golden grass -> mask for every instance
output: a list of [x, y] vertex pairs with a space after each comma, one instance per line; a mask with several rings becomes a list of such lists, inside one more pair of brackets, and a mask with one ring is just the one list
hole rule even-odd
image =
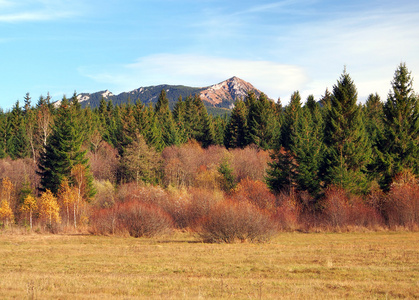
[[202, 298], [261, 299], [372, 299], [419, 298], [419, 232], [377, 232], [359, 233], [281, 233], [267, 244], [209, 244], [197, 243], [195, 238], [187, 233], [178, 233], [173, 236], [155, 239], [120, 237], [103, 237], [84, 235], [0, 235], [0, 298], [33, 299], [136, 299], [141, 298], [174, 299]]

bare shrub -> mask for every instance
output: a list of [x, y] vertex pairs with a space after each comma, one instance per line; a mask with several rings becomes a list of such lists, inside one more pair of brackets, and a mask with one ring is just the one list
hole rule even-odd
[[382, 218], [377, 209], [373, 206], [369, 204], [369, 200], [365, 201], [362, 197], [351, 195], [341, 188], [335, 187], [330, 187], [325, 194], [325, 198], [323, 203], [324, 207], [323, 215], [322, 216], [327, 225], [332, 227], [333, 229], [346, 228], [349, 226], [354, 226], [368, 228], [372, 229], [377, 227], [382, 226], [383, 222]]
[[323, 201], [324, 208], [323, 215], [324, 219], [328, 224], [329, 226], [336, 227], [334, 228], [344, 226], [348, 224], [349, 216], [349, 197], [344, 189], [332, 186], [328, 188], [325, 193], [325, 198]]
[[238, 184], [234, 192], [231, 197], [232, 199], [240, 202], [247, 201], [261, 209], [266, 210], [270, 212], [274, 212], [276, 208], [276, 201], [275, 197], [264, 182], [257, 180], [253, 180], [249, 178], [245, 178]]
[[235, 178], [239, 183], [242, 179], [249, 178], [253, 180], [258, 180], [263, 181], [266, 176], [267, 163], [270, 161], [269, 152], [258, 149], [254, 144], [243, 149], [239, 149], [239, 148], [231, 150], [230, 151], [232, 157], [231, 161], [231, 165], [233, 169]]
[[405, 226], [410, 227], [415, 225], [419, 225], [419, 182], [417, 178], [409, 172], [406, 172], [399, 175], [395, 180], [388, 194], [384, 197], [383, 206], [383, 212], [389, 227], [400, 226]]
[[187, 226], [192, 227], [192, 228], [196, 227], [200, 219], [209, 214], [210, 212], [216, 205], [224, 200], [223, 194], [219, 191], [214, 191], [197, 188], [192, 188], [188, 190], [190, 198], [186, 213], [186, 218]]
[[176, 187], [188, 187], [193, 185], [197, 170], [200, 166], [204, 164], [204, 158], [203, 154], [205, 150], [195, 141], [191, 141], [181, 146], [173, 146], [165, 148], [162, 153], [164, 175], [163, 180], [166, 185], [172, 185]]
[[222, 242], [229, 243], [237, 241], [244, 242], [244, 241], [257, 242], [262, 242], [268, 240], [275, 232], [275, 224], [270, 215], [251, 204], [246, 202], [238, 202], [227, 200], [218, 204], [210, 211], [208, 215], [202, 218], [198, 228], [198, 234], [205, 242], [218, 243]]
[[90, 229], [91, 233], [100, 235], [115, 234], [120, 234], [122, 235], [126, 233], [134, 237], [150, 237], [170, 232], [173, 227], [173, 221], [169, 214], [168, 214], [159, 207], [150, 203], [146, 203], [139, 201], [133, 200], [118, 204], [111, 208], [98, 209], [93, 212], [91, 216]]
[[111, 182], [111, 183], [115, 183], [117, 179], [117, 173], [119, 161], [118, 151], [110, 145], [104, 141], [101, 141], [95, 152], [89, 152], [87, 156], [89, 159], [90, 165], [90, 169], [94, 178], [98, 180], [106, 181], [107, 180]]
[[[279, 194], [278, 193], [276, 201], [278, 205], [274, 214], [274, 218], [280, 230], [294, 230], [299, 227], [300, 207], [296, 204], [295, 197], [283, 192]], [[304, 223], [307, 220], [303, 220]]]
[[94, 209], [90, 217], [90, 223], [89, 232], [95, 235], [106, 235], [123, 234], [124, 230], [120, 225], [118, 221], [117, 223], [118, 217], [117, 213], [118, 211], [117, 206], [110, 208], [100, 208]]
[[126, 229], [132, 237], [150, 237], [167, 233], [173, 228], [173, 221], [171, 217], [159, 207], [155, 205], [138, 201], [129, 201], [131, 202], [126, 202], [120, 205], [118, 209], [118, 222], [120, 222], [120, 226]]

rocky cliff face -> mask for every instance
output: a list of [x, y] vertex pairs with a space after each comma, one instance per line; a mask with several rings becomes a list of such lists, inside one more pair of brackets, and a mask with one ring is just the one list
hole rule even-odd
[[217, 84], [211, 86], [200, 92], [200, 96], [202, 100], [214, 106], [224, 106], [223, 103], [229, 103], [233, 104], [237, 99], [246, 97], [249, 91], [254, 91], [257, 96], [259, 96], [261, 92], [258, 90], [251, 84], [237, 77], [233, 77], [229, 79]]

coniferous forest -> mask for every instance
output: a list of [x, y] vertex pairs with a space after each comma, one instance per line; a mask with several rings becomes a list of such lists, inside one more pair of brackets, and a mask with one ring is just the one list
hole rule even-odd
[[129, 234], [133, 236], [150, 236], [175, 229], [185, 229], [197, 232], [203, 240], [211, 242], [242, 240], [259, 241], [267, 238], [278, 230], [341, 230], [361, 228], [377, 229], [402, 227], [417, 230], [419, 223], [419, 99], [412, 86], [412, 75], [405, 64], [400, 64], [395, 71], [387, 98], [382, 100], [377, 94], [371, 94], [364, 104], [359, 102], [356, 85], [345, 69], [330, 92], [327, 88], [321, 99], [302, 99], [298, 91], [293, 92], [288, 105], [283, 106], [280, 101], [274, 102], [262, 94], [258, 97], [250, 91], [245, 98], [236, 101], [230, 115], [211, 116], [197, 94], [179, 99], [171, 111], [165, 89], [161, 92], [157, 104], [145, 106], [141, 101], [117, 105], [103, 99], [97, 108], [82, 108], [75, 93], [69, 100], [65, 96], [57, 107], [50, 98], [41, 96], [36, 102], [27, 94], [22, 105], [18, 101], [9, 112], [0, 112], [0, 223], [3, 230], [19, 229], [57, 232], [73, 230], [101, 234]]

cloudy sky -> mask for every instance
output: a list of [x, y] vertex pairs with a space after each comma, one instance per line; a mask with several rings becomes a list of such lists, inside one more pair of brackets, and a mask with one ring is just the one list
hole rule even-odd
[[[64, 95], [70, 96], [75, 92], [94, 92], [108, 89], [115, 94], [144, 86], [163, 84], [180, 84], [198, 87], [211, 85], [236, 76], [250, 82], [273, 99], [280, 97], [283, 103], [287, 103], [292, 92], [299, 89], [304, 99], [311, 93], [318, 99], [328, 87], [330, 91], [345, 67], [357, 86], [361, 103], [371, 93], [378, 92], [382, 99], [386, 99], [395, 70], [401, 62], [405, 62], [415, 78], [419, 77], [419, 0], [358, 0], [346, 1], [306, 0], [260, 1], [240, 0], [62, 0], [0, 0], [0, 107], [8, 110], [18, 99], [22, 104], [25, 93], [30, 92], [34, 104], [41, 95], [50, 93], [54, 100], [59, 100]], [[415, 90], [419, 93], [419, 79], [415, 83]]]

